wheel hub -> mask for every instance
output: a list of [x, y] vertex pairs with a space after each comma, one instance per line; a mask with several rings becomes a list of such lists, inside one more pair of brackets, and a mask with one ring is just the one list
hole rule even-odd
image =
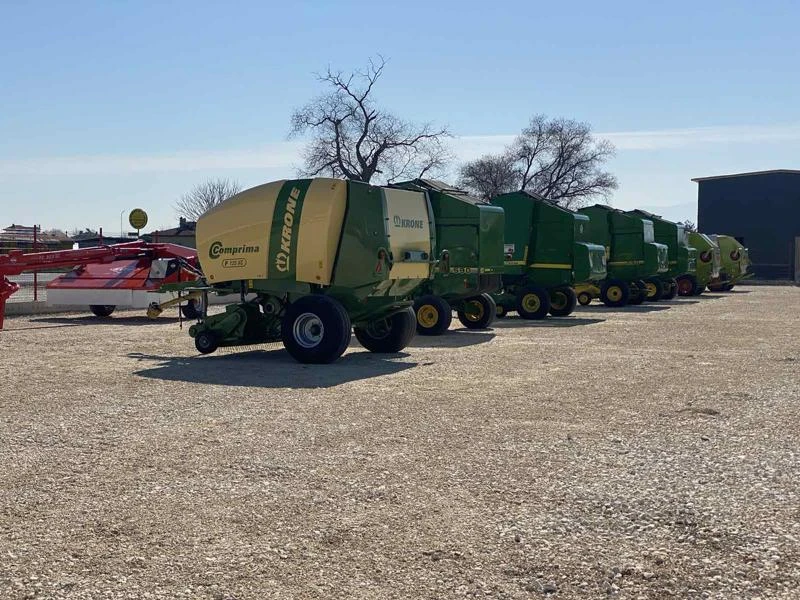
[[541, 304], [540, 300], [538, 296], [534, 294], [527, 294], [523, 297], [522, 304], [525, 310], [529, 312], [535, 312], [540, 309]]
[[607, 291], [607, 297], [613, 301], [619, 301], [622, 297], [622, 289], [617, 286], [611, 286]]
[[466, 318], [470, 321], [475, 322], [480, 321], [484, 314], [484, 307], [480, 302], [476, 301], [470, 301], [465, 308], [469, 309], [464, 313]]
[[434, 306], [429, 304], [425, 304], [420, 307], [417, 312], [417, 320], [421, 326], [428, 328], [435, 326], [439, 319], [438, 312]]
[[304, 348], [312, 348], [318, 345], [322, 340], [324, 336], [324, 326], [318, 315], [308, 312], [298, 316], [293, 325], [293, 336], [298, 345]]

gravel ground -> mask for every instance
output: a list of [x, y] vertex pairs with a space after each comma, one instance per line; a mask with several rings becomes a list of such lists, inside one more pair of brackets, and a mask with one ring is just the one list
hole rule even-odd
[[299, 366], [277, 344], [197, 358], [192, 342], [173, 318], [150, 322], [138, 313], [123, 313], [102, 324], [85, 314], [7, 319], [0, 346], [0, 598], [208, 598], [217, 600], [287, 598], [603, 598], [799, 598], [800, 581], [800, 287], [754, 287], [626, 309], [581, 308], [570, 318], [534, 323], [508, 318], [487, 332], [452, 331], [442, 338], [418, 338], [405, 354], [384, 357], [367, 353], [354, 341], [342, 361], [330, 366]]

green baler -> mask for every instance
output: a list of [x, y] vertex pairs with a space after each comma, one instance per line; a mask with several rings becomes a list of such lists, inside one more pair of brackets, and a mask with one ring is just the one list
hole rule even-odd
[[456, 310], [459, 319], [464, 326], [474, 330], [489, 327], [496, 315], [496, 305], [489, 293], [498, 291], [503, 267], [503, 246], [504, 214], [502, 209], [472, 197], [466, 192], [436, 180], [418, 179], [390, 186], [425, 194], [432, 208], [433, 219], [435, 272], [432, 278], [424, 282], [414, 291], [414, 308], [417, 319], [417, 332], [424, 335], [439, 335], [447, 331], [452, 320], [452, 310]]
[[708, 284], [709, 289], [716, 292], [721, 291], [730, 291], [739, 281], [752, 277], [753, 273], [747, 273], [750, 264], [748, 250], [735, 237], [719, 234], [714, 234], [709, 237], [718, 244], [721, 258], [721, 269], [718, 277], [711, 280]]
[[652, 213], [639, 209], [628, 212], [653, 222], [655, 242], [667, 245], [669, 252], [669, 270], [664, 274], [645, 280], [647, 290], [646, 300], [655, 301], [662, 298], [671, 299], [675, 297], [678, 292], [679, 281], [689, 280], [683, 287], [687, 287], [696, 278], [697, 264], [697, 250], [689, 245], [687, 235], [683, 225], [672, 222]]
[[598, 296], [607, 306], [614, 307], [623, 306], [628, 303], [637, 304], [643, 301], [646, 291], [645, 279], [661, 276], [669, 270], [668, 246], [654, 241], [654, 229], [652, 221], [603, 205], [598, 204], [580, 210], [579, 213], [589, 216], [589, 235], [593, 242], [602, 244], [606, 249], [608, 276], [599, 287], [595, 285], [576, 285], [579, 303], [586, 304]]
[[524, 190], [494, 197], [491, 202], [505, 211], [505, 234], [504, 243], [505, 265], [502, 278], [503, 290], [494, 296], [498, 309], [498, 315], [503, 316], [509, 311], [515, 310], [525, 319], [542, 319], [549, 313], [554, 316], [567, 316], [575, 309], [576, 296], [573, 286], [580, 283], [598, 283], [606, 278], [605, 247], [589, 242], [589, 217], [558, 206], [555, 202]]
[[679, 287], [678, 293], [682, 296], [700, 295], [711, 282], [719, 278], [721, 266], [721, 257], [719, 245], [707, 235], [696, 232], [690, 231], [688, 237], [688, 243], [698, 251], [696, 275], [694, 279], [682, 279], [678, 281]]
[[303, 363], [328, 363], [338, 358], [350, 344], [351, 328], [362, 345], [372, 352], [397, 352], [406, 346], [415, 333], [415, 320], [410, 295], [432, 276], [433, 215], [426, 194], [335, 179], [317, 178], [273, 182], [241, 192], [205, 213], [198, 221], [196, 229], [198, 254], [207, 284], [203, 293], [241, 294], [241, 302], [227, 306], [225, 313], [203, 316], [189, 331], [200, 353], [211, 353], [218, 347], [281, 341], [291, 355]]

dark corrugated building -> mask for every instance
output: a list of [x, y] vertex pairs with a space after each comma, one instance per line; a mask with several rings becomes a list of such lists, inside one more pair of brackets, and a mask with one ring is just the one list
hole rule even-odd
[[748, 248], [753, 271], [758, 279], [794, 279], [800, 282], [800, 170], [782, 170], [776, 170], [697, 178], [691, 180], [698, 183], [698, 231], [710, 234], [726, 234], [734, 236]]

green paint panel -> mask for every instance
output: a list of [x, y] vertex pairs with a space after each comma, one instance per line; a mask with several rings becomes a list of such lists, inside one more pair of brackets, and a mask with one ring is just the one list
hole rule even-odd
[[719, 246], [709, 236], [695, 232], [688, 232], [688, 243], [697, 250], [696, 277], [700, 286], [705, 286], [714, 279], [718, 277], [721, 266], [721, 259]]
[[664, 278], [675, 278], [683, 274], [696, 274], [696, 250], [689, 245], [687, 235], [682, 225], [664, 219], [657, 215], [637, 209], [627, 213], [652, 221], [655, 241], [668, 246], [669, 270], [664, 274]]
[[268, 277], [272, 280], [295, 280], [298, 232], [303, 203], [311, 179], [286, 181], [277, 197], [271, 229], [268, 259]]

